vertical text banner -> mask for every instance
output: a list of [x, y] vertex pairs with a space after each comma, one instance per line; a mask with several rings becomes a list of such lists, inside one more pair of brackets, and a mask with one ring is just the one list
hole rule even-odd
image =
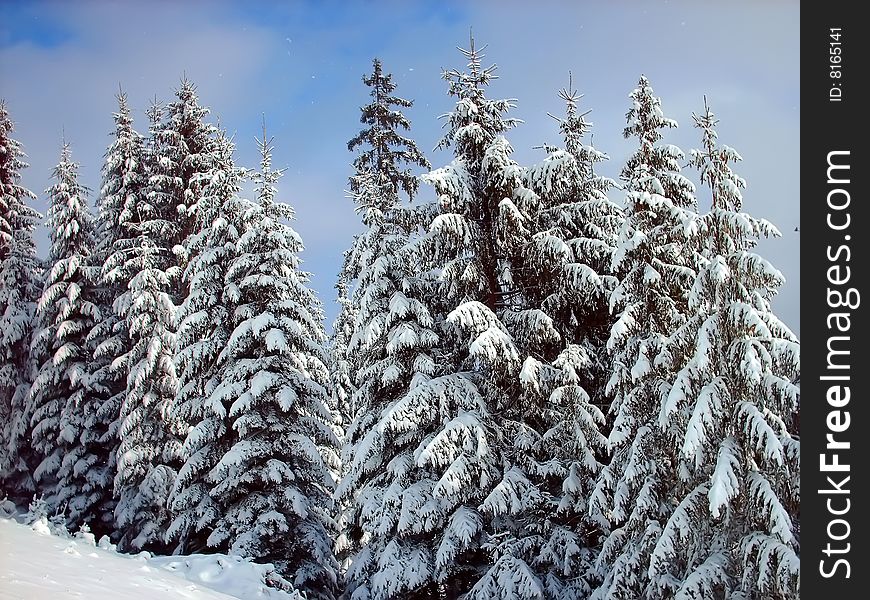
[[870, 539], [867, 523], [870, 507], [870, 416], [867, 409], [870, 356], [866, 324], [867, 279], [870, 224], [865, 206], [868, 174], [867, 149], [867, 103], [863, 96], [868, 68], [870, 25], [857, 13], [860, 3], [818, 2], [803, 4], [801, 18], [801, 283], [802, 368], [800, 413], [801, 457], [801, 522], [800, 533], [802, 597], [808, 598], [865, 599], [870, 588], [870, 572], [866, 560]]

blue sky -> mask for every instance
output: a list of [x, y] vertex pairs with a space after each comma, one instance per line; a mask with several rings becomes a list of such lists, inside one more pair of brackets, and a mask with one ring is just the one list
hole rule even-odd
[[[567, 83], [569, 69], [592, 119], [595, 145], [612, 158], [602, 171], [615, 178], [631, 147], [621, 136], [629, 94], [642, 72], [650, 79], [666, 113], [681, 125], [665, 139], [687, 151], [700, 143], [690, 115], [703, 109], [704, 94], [720, 120], [720, 141], [735, 148], [745, 159], [737, 170], [748, 182], [743, 209], [776, 223], [784, 237], [762, 243], [759, 252], [783, 271], [788, 281], [773, 305], [789, 326], [799, 333], [799, 172], [799, 9], [797, 1], [748, 2], [626, 1], [616, 3], [553, 1], [402, 2], [394, 1], [305, 2], [129, 1], [17, 2], [0, 0], [0, 94], [5, 98], [31, 165], [24, 173], [24, 184], [40, 195], [38, 210], [44, 210], [50, 170], [58, 159], [62, 135], [72, 143], [74, 156], [82, 165], [82, 181], [97, 193], [101, 160], [113, 126], [111, 117], [119, 84], [127, 91], [140, 131], [147, 129], [143, 111], [153, 96], [169, 101], [184, 72], [198, 85], [201, 102], [212, 109], [211, 118], [235, 134], [238, 163], [254, 167], [257, 159], [255, 140], [264, 113], [270, 135], [275, 135], [274, 165], [288, 168], [279, 186], [281, 198], [296, 206], [298, 230], [307, 245], [303, 257], [331, 321], [335, 314], [333, 283], [342, 253], [361, 226], [345, 193], [352, 158], [345, 144], [359, 129], [359, 108], [368, 98], [361, 80], [376, 55], [394, 75], [399, 94], [416, 102], [406, 113], [413, 123], [412, 135], [436, 168], [451, 160], [449, 154], [432, 151], [442, 134], [439, 116], [452, 108], [440, 71], [464, 65], [456, 46], [467, 47], [470, 27], [478, 45], [487, 44], [486, 61], [500, 65], [489, 96], [517, 98], [514, 115], [526, 121], [508, 135], [520, 163], [533, 164], [544, 156], [535, 146], [559, 140], [556, 122], [545, 114], [563, 112], [556, 91]], [[38, 238], [43, 255], [48, 245], [44, 231]], [[422, 188], [420, 200], [431, 199], [431, 189]], [[622, 203], [622, 193], [613, 191], [612, 200]], [[700, 192], [702, 209], [710, 201]]]

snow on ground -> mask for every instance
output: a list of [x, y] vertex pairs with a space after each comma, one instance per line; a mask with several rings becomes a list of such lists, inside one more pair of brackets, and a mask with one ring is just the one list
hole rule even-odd
[[95, 545], [91, 534], [78, 535], [74, 539], [53, 535], [44, 519], [28, 526], [7, 518], [0, 518], [0, 600], [62, 600], [80, 598], [91, 600], [167, 600], [171, 599], [224, 600], [233, 598], [275, 600], [302, 599], [300, 595], [287, 593], [265, 586], [264, 579], [270, 567], [227, 555], [204, 555], [151, 557], [146, 553], [130, 556], [117, 553], [105, 544]]

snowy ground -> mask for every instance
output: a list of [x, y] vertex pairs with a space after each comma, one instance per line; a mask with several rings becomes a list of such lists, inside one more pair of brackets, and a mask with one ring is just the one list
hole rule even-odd
[[97, 547], [91, 535], [79, 536], [73, 539], [52, 535], [44, 521], [28, 526], [7, 518], [0, 518], [0, 600], [62, 600], [80, 598], [91, 600], [162, 600], [167, 599], [224, 600], [232, 598], [282, 600], [301, 597], [266, 587], [263, 580], [269, 567], [222, 555], [201, 555], [166, 557], [149, 557], [146, 552], [135, 556], [120, 555], [108, 547]]

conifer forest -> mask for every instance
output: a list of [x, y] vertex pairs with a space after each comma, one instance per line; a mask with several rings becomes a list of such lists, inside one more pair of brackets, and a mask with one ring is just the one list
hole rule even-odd
[[[317, 292], [300, 257], [305, 241], [295, 230], [294, 192], [272, 154], [276, 145], [303, 142], [272, 137], [267, 114], [260, 130], [232, 133], [209, 108], [190, 73], [137, 114], [120, 88], [104, 156], [81, 156], [61, 138], [50, 187], [43, 192], [24, 187], [28, 140], [18, 138], [12, 103], [0, 104], [0, 497], [24, 510], [34, 504], [71, 532], [84, 528], [126, 553], [238, 555], [271, 566], [269, 585], [311, 600], [463, 599], [642, 600], [786, 600], [800, 597], [800, 340], [771, 308], [785, 277], [755, 249], [758, 241], [781, 235], [774, 224], [745, 211], [741, 154], [721, 137], [713, 99], [698, 95], [693, 113], [676, 115], [643, 73], [625, 89], [622, 129], [593, 128], [579, 69], [552, 93], [552, 126], [532, 163], [518, 163], [510, 140], [520, 117], [516, 100], [491, 93], [498, 57], [472, 34], [440, 77], [452, 108], [442, 117], [441, 162], [417, 144], [407, 111], [415, 103], [387, 63], [374, 58], [360, 85], [359, 132], [347, 141], [346, 202], [354, 203], [360, 234], [334, 241], [345, 250], [331, 298]], [[609, 178], [600, 172], [615, 137], [633, 148]], [[80, 180], [80, 161], [102, 164], [99, 189], [89, 190]], [[235, 148], [256, 135], [259, 163], [240, 165]], [[692, 131], [694, 146], [681, 148], [670, 141], [675, 128]], [[47, 253], [37, 251], [36, 232], [44, 226], [49, 236]], [[334, 322], [325, 306], [338, 303]]]

